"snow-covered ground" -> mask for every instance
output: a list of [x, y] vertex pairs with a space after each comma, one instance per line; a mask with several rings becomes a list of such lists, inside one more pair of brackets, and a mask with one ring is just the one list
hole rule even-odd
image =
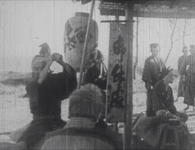
[[[9, 137], [9, 133], [15, 130], [24, 126], [30, 122], [32, 118], [32, 116], [29, 109], [29, 105], [28, 98], [24, 98], [22, 97], [25, 93], [25, 86], [23, 85], [13, 86], [0, 84], [0, 140], [1, 144], [3, 142], [10, 141]], [[145, 112], [146, 108], [146, 91], [143, 83], [140, 76], [137, 76], [136, 80], [134, 80], [134, 85], [133, 106], [133, 114], [138, 114], [142, 112]], [[191, 133], [195, 133], [195, 114], [190, 108], [187, 112], [189, 118], [187, 122], [188, 128]], [[65, 99], [62, 103], [62, 117], [65, 121], [68, 117], [67, 115], [68, 113], [68, 107], [69, 101]], [[179, 98], [178, 102], [175, 103], [176, 107], [177, 107], [178, 111], [182, 111], [185, 106], [186, 106], [183, 102], [183, 98]], [[176, 98], [177, 91], [178, 79], [171, 85], [173, 90], [174, 96]]]

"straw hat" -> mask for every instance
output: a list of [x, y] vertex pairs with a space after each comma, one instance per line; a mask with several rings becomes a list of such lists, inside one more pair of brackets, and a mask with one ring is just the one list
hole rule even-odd
[[41, 49], [39, 53], [40, 55], [44, 55], [45, 53], [49, 52], [49, 48], [50, 49], [48, 44], [46, 42], [38, 46], [42, 48]]

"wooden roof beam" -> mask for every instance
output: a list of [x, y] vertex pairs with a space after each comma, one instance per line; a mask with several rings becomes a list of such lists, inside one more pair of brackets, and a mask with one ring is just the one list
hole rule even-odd
[[173, 8], [174, 4], [176, 1], [177, 0], [173, 0], [171, 3], [170, 8], [171, 10]]
[[171, 18], [186, 19], [191, 19], [195, 18], [195, 11], [181, 12], [183, 11], [163, 11], [165, 12], [159, 11], [146, 11], [148, 12], [140, 11], [134, 11], [134, 17], [138, 17], [153, 18]]

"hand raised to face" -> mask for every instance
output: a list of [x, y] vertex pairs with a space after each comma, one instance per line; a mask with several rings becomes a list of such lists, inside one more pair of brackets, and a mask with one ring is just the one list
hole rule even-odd
[[52, 57], [53, 55], [53, 60], [59, 63], [61, 63], [63, 60], [63, 58], [61, 54], [57, 53], [53, 53]]
[[48, 65], [51, 65], [53, 61], [53, 57], [54, 56], [50, 55], [44, 58], [44, 59]]

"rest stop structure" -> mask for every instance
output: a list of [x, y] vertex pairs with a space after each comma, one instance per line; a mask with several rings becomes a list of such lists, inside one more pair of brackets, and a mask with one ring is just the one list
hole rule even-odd
[[[131, 130], [132, 128], [133, 92], [133, 31], [134, 17], [157, 18], [169, 18], [186, 19], [190, 19], [195, 18], [195, 0], [100, 0], [100, 15], [109, 15], [117, 17], [115, 20], [107, 20], [102, 22], [110, 23], [110, 36], [108, 66], [107, 101], [110, 108], [109, 111], [107, 109], [106, 117], [108, 122], [124, 122], [123, 147], [123, 149], [131, 149], [132, 134]], [[96, 0], [72, 0], [75, 1], [80, 1], [83, 5], [87, 3], [91, 3], [91, 9], [89, 14], [87, 27], [86, 31], [85, 40], [82, 53], [82, 58], [80, 68], [80, 75], [79, 79], [78, 88], [80, 87], [81, 83], [83, 68], [84, 61], [86, 53], [87, 41], [89, 34], [89, 29], [90, 23], [92, 19], [94, 6]], [[125, 18], [123, 21], [118, 18], [123, 15]]]

